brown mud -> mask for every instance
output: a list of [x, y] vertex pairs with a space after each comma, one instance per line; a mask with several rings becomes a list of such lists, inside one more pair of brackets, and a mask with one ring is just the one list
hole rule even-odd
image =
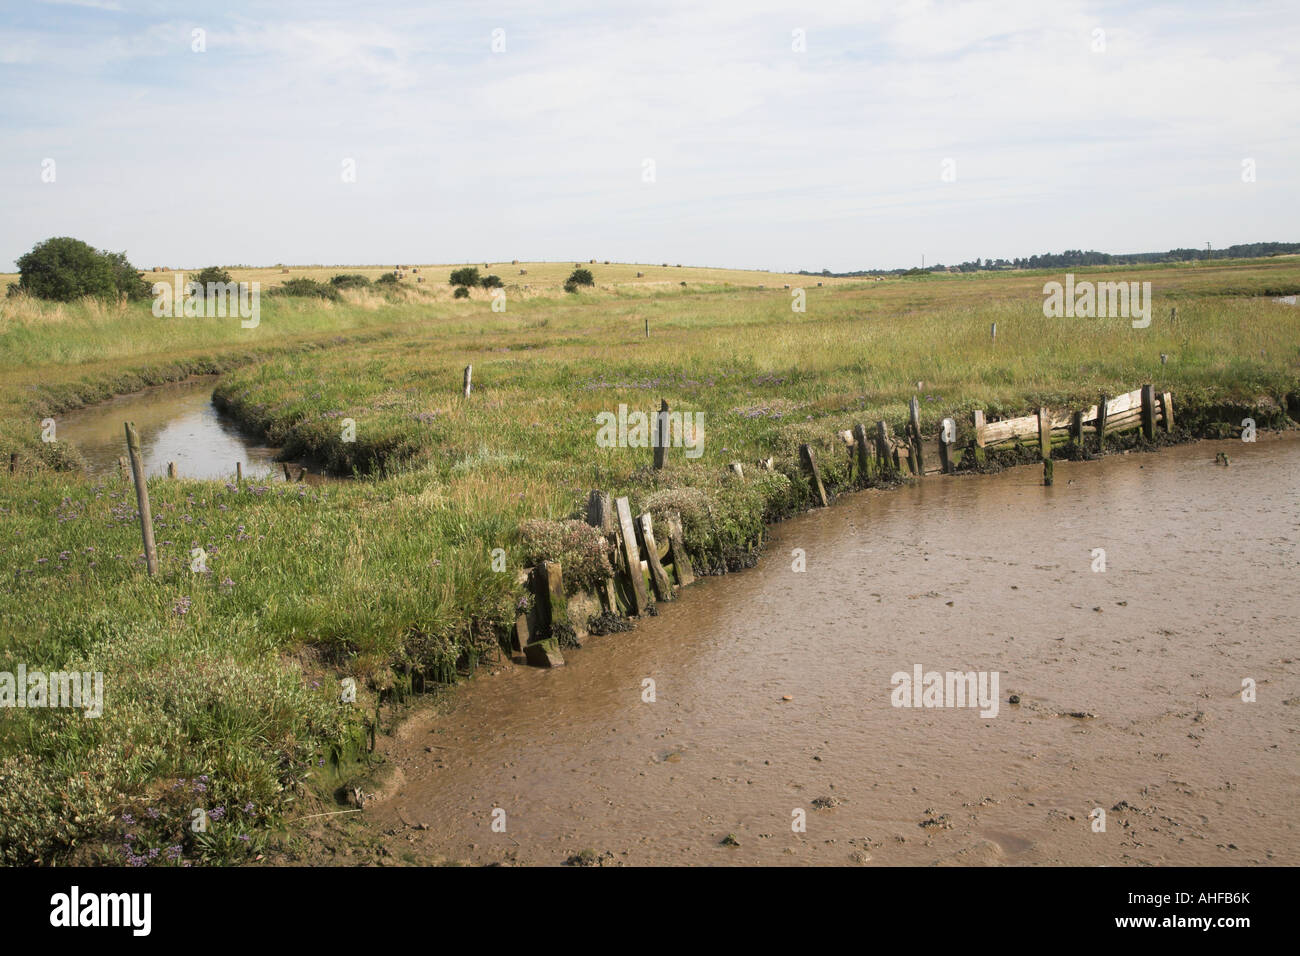
[[[388, 782], [356, 813], [307, 820], [297, 859], [324, 862], [560, 864], [581, 854], [592, 864], [1051, 865], [1295, 865], [1300, 859], [1294, 804], [1299, 785], [1300, 682], [1299, 647], [1300, 438], [1260, 434], [1259, 442], [1209, 441], [1085, 462], [1057, 461], [1052, 488], [1033, 464], [985, 476], [937, 476], [893, 490], [856, 493], [774, 527], [762, 562], [744, 573], [701, 580], [632, 631], [593, 638], [554, 671], [497, 663], [380, 742]], [[924, 670], [998, 672], [998, 715], [985, 719], [976, 707], [908, 708], [891, 706], [892, 674]], [[1241, 700], [1246, 677], [1256, 682], [1256, 702]], [[1093, 809], [1105, 810], [1105, 832], [1094, 832]], [[1093, 571], [1097, 548], [1106, 549], [1106, 571]], [[493, 830], [494, 808], [504, 811], [504, 833]], [[654, 680], [655, 702], [644, 701], [646, 679]], [[807, 832], [791, 829], [802, 809]], [[791, 569], [801, 548], [807, 570]]]

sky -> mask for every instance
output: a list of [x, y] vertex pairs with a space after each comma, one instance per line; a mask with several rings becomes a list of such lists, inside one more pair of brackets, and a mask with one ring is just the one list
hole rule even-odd
[[1083, 249], [1121, 253], [1300, 239], [1300, 14], [1293, 1], [1252, 3], [1109, 3], [1039, 0], [880, 3], [664, 0], [581, 4], [567, 0], [361, 3], [233, 0], [179, 4], [139, 0], [6, 0], [0, 7], [0, 272], [42, 238], [69, 234], [147, 267], [589, 259], [781, 270], [890, 268]]

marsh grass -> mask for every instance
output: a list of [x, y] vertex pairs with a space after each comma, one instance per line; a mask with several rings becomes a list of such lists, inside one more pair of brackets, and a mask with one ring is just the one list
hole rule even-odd
[[[1186, 409], [1285, 397], [1300, 380], [1300, 312], [1258, 293], [1300, 285], [1300, 263], [1292, 259], [1192, 267], [1076, 271], [1076, 275], [1153, 281], [1156, 314], [1147, 330], [1120, 319], [1044, 319], [1041, 286], [1056, 274], [951, 276], [873, 283], [804, 281], [808, 312], [792, 313], [789, 295], [771, 275], [675, 279], [676, 270], [645, 266], [646, 281], [617, 283], [595, 266], [598, 289], [566, 297], [558, 289], [572, 264], [555, 265], [555, 293], [510, 300], [506, 313], [492, 313], [487, 295], [455, 303], [431, 270], [425, 283], [388, 293], [346, 289], [340, 302], [265, 300], [258, 330], [219, 320], [154, 320], [146, 305], [120, 308], [5, 301], [0, 326], [0, 451], [21, 453], [21, 474], [0, 477], [0, 668], [104, 670], [106, 716], [97, 722], [53, 711], [0, 711], [0, 852], [8, 863], [101, 857], [135, 863], [239, 860], [260, 846], [309, 780], [353, 750], [378, 697], [395, 693], [394, 670], [450, 681], [493, 652], [517, 610], [516, 576], [548, 533], [563, 543], [591, 488], [627, 495], [659, 520], [678, 511], [697, 570], [719, 572], [753, 563], [765, 525], [807, 506], [809, 485], [795, 464], [798, 444], [813, 444], [832, 492], [849, 484], [848, 457], [835, 432], [883, 418], [900, 427], [916, 394], [927, 433], [952, 414], [966, 434], [971, 409], [1015, 416], [1040, 405], [1076, 407], [1151, 381]], [[151, 480], [161, 569], [155, 580], [144, 574], [133, 492], [128, 485], [64, 470], [76, 456], [38, 441], [43, 415], [197, 371], [222, 372], [218, 402], [291, 455], [310, 455], [356, 480], [326, 486]], [[662, 472], [650, 469], [651, 449], [597, 446], [597, 414], [620, 406], [652, 413], [663, 397], [678, 411], [703, 413], [703, 456], [692, 461], [675, 448]], [[181, 808], [198, 802], [240, 809], [202, 840], [184, 838], [176, 826]], [[730, 476], [725, 464], [775, 456], [779, 471]], [[357, 706], [339, 702], [338, 679], [353, 675], [363, 690]], [[161, 814], [128, 842], [123, 827], [151, 809]], [[192, 547], [207, 550], [209, 574], [189, 570]], [[462, 369], [474, 364], [473, 395], [461, 396]], [[356, 421], [356, 441], [343, 441], [341, 419]], [[491, 552], [506, 550], [507, 571], [493, 571]], [[542, 286], [547, 271], [529, 263], [529, 281]]]

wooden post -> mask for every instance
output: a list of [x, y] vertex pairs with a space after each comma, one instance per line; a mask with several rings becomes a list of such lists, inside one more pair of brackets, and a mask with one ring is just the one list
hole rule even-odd
[[669, 535], [669, 545], [670, 555], [676, 574], [679, 585], [686, 586], [694, 582], [693, 567], [684, 545], [684, 537], [680, 514], [676, 512], [670, 512], [667, 516]]
[[1096, 422], [1097, 448], [1098, 455], [1104, 453], [1104, 444], [1107, 413], [1108, 397], [1103, 393], [1100, 397]]
[[641, 569], [637, 543], [637, 538], [627, 497], [620, 497], [615, 500], [616, 513], [621, 534], [623, 554], [627, 567], [633, 599], [633, 610], [636, 615], [644, 614], [649, 604]]
[[9, 468], [10, 474], [16, 474], [17, 466], [19, 456], [17, 452], [12, 452], [10, 457]]
[[853, 431], [857, 452], [859, 475], [859, 484], [864, 485], [875, 477], [875, 459], [871, 452], [864, 425], [859, 423], [854, 426]]
[[1048, 410], [1041, 406], [1038, 410], [1039, 448], [1042, 459], [1048, 461], [1051, 457], [1051, 420]]
[[1050, 457], [1043, 459], [1043, 482], [1044, 486], [1050, 486], [1053, 484], [1054, 470], [1054, 463]]
[[1174, 424], [1174, 419], [1172, 403], [1172, 394], [1169, 392], [1163, 392], [1161, 396], [1161, 404], [1164, 428], [1167, 433], [1172, 432]]
[[652, 436], [654, 440], [653, 461], [653, 467], [657, 470], [662, 469], [665, 461], [666, 451], [670, 438], [669, 433], [669, 406], [666, 399], [661, 399], [661, 405], [660, 410], [656, 416], [655, 426], [652, 430]]
[[177, 469], [176, 462], [170, 461], [167, 468], [167, 474], [169, 479], [175, 479], [177, 476]]
[[975, 410], [972, 414], [974, 436], [973, 451], [977, 465], [983, 465], [986, 461], [985, 440], [983, 430], [986, 424], [986, 418], [984, 410]]
[[472, 364], [465, 366], [464, 377], [464, 396], [467, 400], [470, 397], [472, 384]]
[[139, 436], [133, 422], [125, 422], [125, 430], [128, 453], [137, 495], [137, 501], [141, 525], [142, 539], [148, 572], [150, 576], [156, 575], [158, 568], [157, 556], [149, 497], [145, 476]]
[[657, 599], [663, 601], [669, 601], [673, 599], [672, 585], [658, 555], [658, 548], [653, 532], [651, 515], [647, 512], [638, 516], [638, 526], [647, 556], [647, 561], [651, 574], [651, 579]]
[[741, 462], [731, 462], [728, 467], [730, 471], [743, 479], [743, 466]]
[[1147, 441], [1155, 440], [1155, 424], [1156, 412], [1154, 387], [1150, 384], [1146, 384], [1141, 387], [1141, 413], [1143, 434]]
[[921, 443], [919, 399], [914, 395], [909, 402], [909, 425], [910, 441], [912, 454], [910, 463], [913, 467], [914, 473], [920, 476], [924, 475], [924, 465], [922, 456]]
[[950, 474], [955, 473], [955, 465], [952, 447], [956, 434], [955, 421], [947, 417], [941, 424], [939, 440], [939, 448], [941, 464], [943, 473]]
[[800, 444], [800, 451], [801, 461], [812, 477], [813, 490], [818, 504], [823, 507], [828, 506], [828, 500], [813, 452], [808, 444]]
[[574, 638], [574, 631], [568, 615], [567, 604], [562, 578], [562, 568], [561, 563], [546, 561], [541, 568], [546, 598], [545, 604], [547, 617], [544, 623], [545, 632], [548, 637], [561, 638]]
[[282, 463], [284, 478], [287, 483], [292, 480], [288, 462]]
[[897, 475], [893, 460], [892, 451], [892, 443], [889, 424], [882, 420], [877, 422], [876, 450], [879, 466], [878, 473], [883, 477], [891, 477]]
[[996, 322], [991, 324], [991, 338], [994, 342], [996, 340], [997, 328]]
[[119, 476], [123, 482], [127, 481], [129, 468], [126, 456], [119, 456], [118, 460]]
[[615, 531], [616, 523], [609, 494], [598, 490], [592, 490], [589, 494], [587, 509], [587, 523], [598, 529], [604, 534], [609, 534]]
[[1070, 433], [1070, 441], [1071, 445], [1078, 448], [1082, 448], [1083, 440], [1083, 412], [1079, 410], [1073, 413], [1071, 418]]
[[649, 337], [648, 318], [647, 316], [645, 319], [645, 337], [647, 338]]
[[242, 482], [243, 478], [242, 462], [237, 460], [236, 465], [236, 483], [238, 484]]
[[299, 483], [303, 482], [307, 473], [307, 467], [301, 467], [299, 471], [298, 476], [296, 480]]

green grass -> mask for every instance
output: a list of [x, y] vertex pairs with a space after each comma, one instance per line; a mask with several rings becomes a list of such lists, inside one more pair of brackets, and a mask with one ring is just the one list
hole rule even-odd
[[[590, 488], [630, 495], [634, 509], [679, 510], [698, 569], [724, 570], [752, 562], [767, 522], [806, 506], [810, 491], [795, 462], [799, 443], [815, 446], [831, 490], [848, 484], [847, 458], [834, 433], [860, 422], [902, 424], [911, 395], [920, 395], [924, 430], [952, 414], [965, 431], [973, 409], [1020, 415], [1040, 405], [1078, 407], [1149, 381], [1174, 393], [1176, 410], [1285, 401], [1300, 385], [1300, 312], [1263, 295], [1300, 289], [1300, 260], [1292, 258], [1208, 266], [1076, 270], [1076, 277], [1152, 280], [1156, 303], [1151, 328], [1134, 330], [1127, 319], [1044, 319], [1041, 288], [1054, 273], [953, 276], [807, 287], [807, 312], [791, 312], [789, 291], [731, 282], [688, 286], [617, 285], [578, 295], [534, 295], [493, 314], [488, 302], [399, 290], [390, 300], [366, 292], [336, 304], [266, 299], [259, 329], [243, 331], [236, 321], [154, 319], [145, 307], [11, 305], [0, 316], [0, 454], [19, 453], [20, 475], [0, 478], [0, 668], [104, 670], [106, 715], [96, 722], [53, 710], [0, 711], [0, 856], [9, 862], [155, 857], [150, 862], [236, 861], [256, 852], [313, 778], [354, 751], [375, 698], [411, 671], [442, 682], [469, 672], [516, 614], [523, 522], [577, 516]], [[197, 371], [223, 371], [217, 398], [272, 441], [360, 479], [318, 487], [151, 480], [162, 568], [154, 580], [144, 574], [131, 487], [58, 469], [73, 456], [39, 442], [39, 419], [108, 395]], [[650, 413], [664, 397], [676, 411], [703, 413], [703, 456], [692, 461], [673, 448], [666, 470], [650, 471], [650, 449], [598, 447], [596, 415], [623, 404]], [[730, 477], [725, 464], [773, 455], [779, 471]], [[195, 805], [227, 811], [200, 836], [184, 825]], [[338, 679], [358, 677], [360, 704], [339, 702]], [[192, 547], [208, 550], [208, 575], [189, 570]], [[473, 363], [475, 389], [468, 401], [461, 395], [462, 369]], [[507, 551], [507, 572], [492, 571], [492, 549]], [[342, 418], [356, 421], [356, 441], [343, 441]]]

